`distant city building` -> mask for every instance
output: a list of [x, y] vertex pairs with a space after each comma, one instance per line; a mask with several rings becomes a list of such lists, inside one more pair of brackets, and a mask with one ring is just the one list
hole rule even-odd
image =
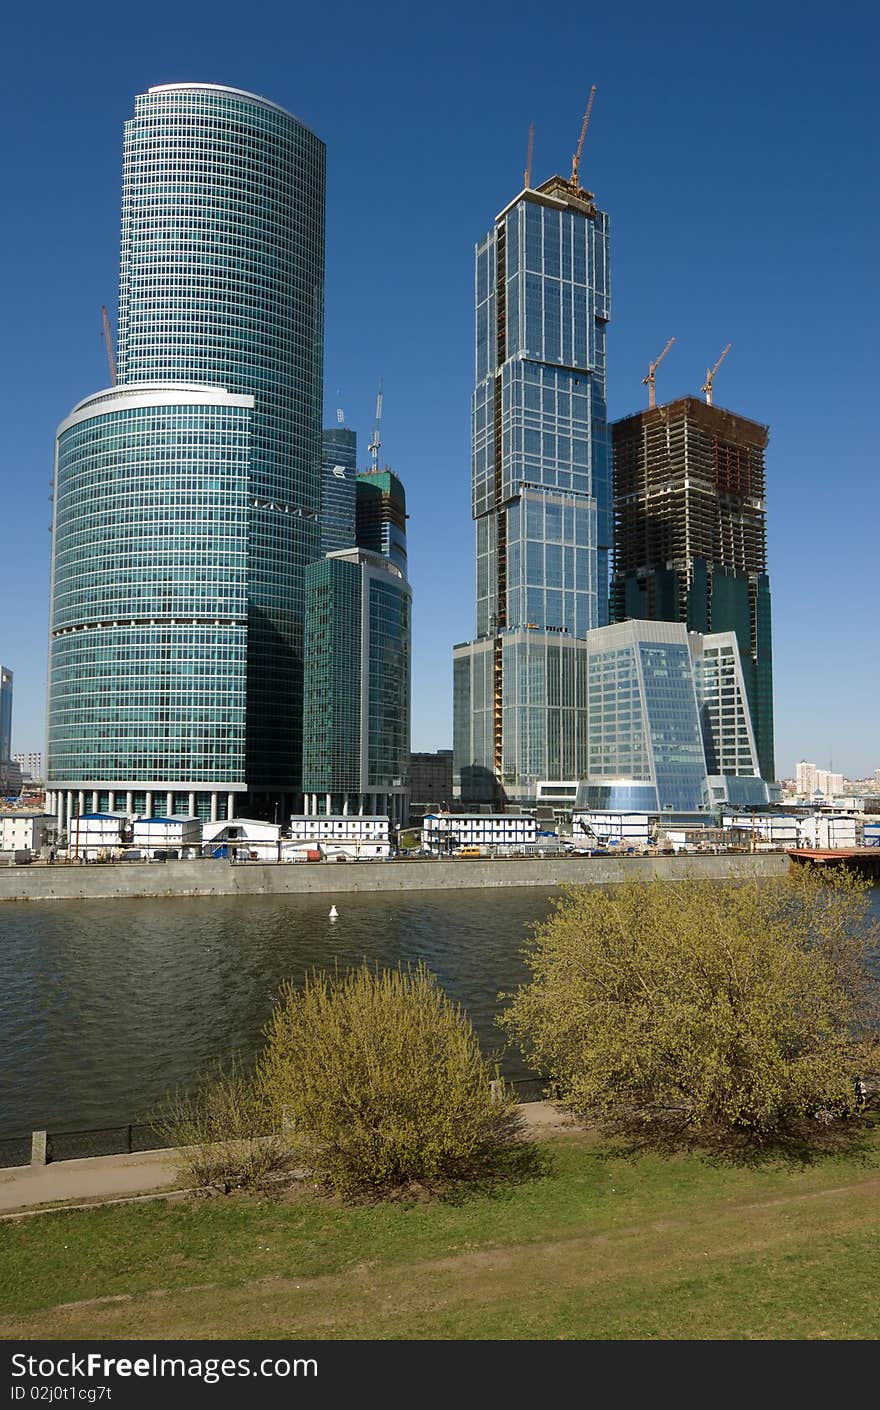
[[807, 798], [811, 798], [818, 788], [817, 780], [818, 772], [816, 764], [806, 761], [799, 761], [796, 765], [796, 791], [798, 795]]
[[767, 782], [775, 779], [773, 720], [770, 594], [766, 555], [765, 453], [768, 427], [696, 398], [688, 397], [623, 418], [612, 425], [615, 530], [612, 611], [614, 620], [677, 620], [700, 634], [736, 631], [761, 774]]
[[533, 803], [539, 780], [583, 778], [586, 768], [586, 634], [608, 621], [607, 581], [612, 528], [605, 356], [606, 326], [610, 316], [607, 218], [578, 183], [555, 176], [535, 189], [524, 189], [496, 218], [491, 231], [476, 249], [476, 371], [472, 410], [472, 512], [476, 529], [476, 639], [454, 648], [454, 743], [456, 787], [461, 800]]
[[0, 764], [9, 762], [11, 758], [12, 717], [13, 699], [13, 672], [4, 666], [0, 666]]
[[410, 754], [409, 769], [410, 811], [419, 815], [448, 806], [453, 796], [453, 752], [450, 748], [433, 752], [414, 752]]
[[374, 469], [358, 474], [356, 482], [356, 542], [358, 547], [386, 557], [407, 577], [406, 497], [404, 487], [398, 476], [387, 468]]
[[355, 431], [339, 426], [323, 430], [321, 501], [321, 555], [355, 546], [356, 537], [357, 436]]
[[809, 800], [818, 793], [829, 799], [843, 793], [845, 780], [841, 773], [820, 769], [813, 762], [799, 761], [796, 766], [796, 780], [797, 794]]
[[325, 172], [325, 145], [298, 120], [267, 99], [216, 84], [167, 84], [140, 95], [125, 130], [116, 386], [85, 399], [61, 425], [56, 452], [48, 714], [47, 799], [61, 827], [86, 810], [211, 818], [246, 810], [284, 815], [301, 793], [303, 615], [306, 565], [319, 556]]
[[19, 766], [24, 780], [37, 782], [42, 781], [43, 773], [43, 758], [41, 750], [27, 753], [14, 753], [11, 758]]
[[306, 814], [387, 814], [396, 822], [406, 821], [410, 746], [411, 590], [401, 569], [391, 558], [357, 548], [336, 552], [309, 566], [307, 573], [303, 770]]

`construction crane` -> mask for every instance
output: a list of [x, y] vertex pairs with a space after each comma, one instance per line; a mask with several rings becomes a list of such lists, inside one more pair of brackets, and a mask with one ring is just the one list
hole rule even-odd
[[586, 134], [597, 89], [595, 83], [591, 89], [584, 117], [577, 149], [573, 157], [570, 184], [575, 190], [579, 189], [579, 167]]
[[711, 406], [713, 402], [713, 385], [714, 377], [730, 350], [732, 345], [729, 342], [711, 370], [707, 369], [706, 381], [700, 390], [705, 394], [706, 403]]
[[109, 368], [111, 386], [115, 386], [117, 382], [117, 375], [112, 335], [107, 307], [103, 305], [101, 309], [103, 329], [103, 335], [105, 343]]
[[655, 393], [655, 377], [656, 371], [659, 366], [676, 340], [673, 335], [669, 340], [658, 358], [654, 361], [649, 363], [649, 370], [647, 376], [642, 379], [643, 385], [647, 385], [649, 389], [649, 408], [654, 408], [656, 404]]
[[535, 126], [533, 121], [529, 128], [526, 165], [524, 173], [524, 189], [528, 190], [530, 187], [530, 182], [532, 165], [534, 142], [534, 136]]
[[375, 425], [372, 439], [368, 447], [371, 458], [371, 467], [373, 471], [379, 471], [379, 450], [381, 446], [380, 435], [380, 428], [383, 399], [383, 379], [380, 378], [376, 406]]

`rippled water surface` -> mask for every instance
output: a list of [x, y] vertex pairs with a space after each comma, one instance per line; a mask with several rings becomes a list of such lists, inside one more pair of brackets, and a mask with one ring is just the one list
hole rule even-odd
[[[503, 1038], [494, 1023], [500, 991], [515, 987], [527, 975], [520, 955], [530, 924], [547, 916], [554, 891], [525, 887], [513, 890], [340, 896], [338, 921], [328, 919], [331, 896], [176, 898], [2, 904], [0, 912], [0, 1136], [46, 1127], [57, 1131], [138, 1121], [168, 1088], [188, 1084], [215, 1059], [236, 1050], [249, 1057], [255, 1054], [278, 987], [285, 979], [300, 980], [308, 969], [369, 960], [385, 965], [423, 958], [449, 993], [466, 1007], [486, 1049], [500, 1049]], [[509, 1077], [526, 1075], [520, 1054], [507, 1051], [501, 1064]], [[880, 888], [874, 888], [873, 908], [880, 919]]]
[[[0, 917], [0, 1136], [46, 1127], [56, 1130], [127, 1123], [141, 1118], [169, 1086], [187, 1085], [216, 1058], [236, 1049], [249, 1057], [257, 1051], [275, 992], [284, 979], [300, 980], [308, 969], [368, 960], [386, 964], [423, 958], [449, 993], [466, 1007], [486, 1049], [501, 1047], [502, 1036], [494, 1024], [498, 991], [516, 986], [526, 974], [520, 955], [530, 924], [550, 911], [550, 890], [525, 888], [502, 892], [440, 892], [405, 895], [344, 895], [337, 899], [338, 920], [327, 918], [332, 897], [296, 896], [137, 899], [3, 904]], [[503, 1067], [510, 1077], [525, 1073], [519, 1054], [506, 1053]]]

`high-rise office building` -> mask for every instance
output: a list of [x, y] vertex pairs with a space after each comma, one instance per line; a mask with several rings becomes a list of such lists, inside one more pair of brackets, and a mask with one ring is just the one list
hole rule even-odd
[[498, 215], [490, 232], [476, 248], [476, 383], [472, 406], [472, 511], [476, 526], [476, 639], [454, 649], [454, 745], [456, 790], [462, 800], [533, 802], [540, 779], [583, 778], [586, 774], [586, 633], [608, 622], [607, 583], [612, 524], [605, 354], [606, 326], [610, 316], [607, 219], [577, 182], [555, 177], [535, 189], [525, 189]]
[[321, 555], [355, 546], [356, 540], [357, 434], [343, 425], [323, 430], [322, 447], [321, 528]]
[[13, 672], [4, 666], [0, 665], [0, 762], [8, 762], [11, 757], [11, 745], [13, 690]]
[[388, 814], [394, 822], [406, 821], [410, 748], [410, 692], [411, 590], [403, 573], [391, 557], [356, 548], [330, 554], [307, 569], [304, 771], [305, 812], [328, 814]]
[[325, 148], [299, 120], [262, 97], [211, 84], [171, 84], [141, 94], [125, 130], [117, 365], [117, 385], [82, 402], [60, 427], [56, 459], [49, 692], [47, 783], [61, 824], [83, 808], [114, 807], [147, 814], [224, 812], [286, 810], [301, 789], [303, 611], [306, 565], [319, 556]]
[[735, 632], [703, 636], [676, 622], [631, 620], [591, 631], [587, 640], [589, 691], [589, 765], [578, 789], [578, 806], [603, 811], [690, 815], [710, 814], [725, 806], [762, 806], [768, 802], [767, 784], [761, 779], [746, 700], [741, 656]]
[[375, 467], [358, 475], [356, 482], [356, 541], [358, 546], [370, 552], [381, 554], [394, 563], [406, 578], [407, 572], [406, 502], [404, 486], [398, 476], [387, 467], [381, 469]]
[[725, 409], [688, 397], [626, 417], [612, 425], [615, 521], [612, 614], [615, 620], [677, 620], [700, 634], [735, 631], [742, 660], [746, 692], [762, 778], [774, 780], [771, 618], [766, 552], [764, 455], [768, 439], [767, 427]]

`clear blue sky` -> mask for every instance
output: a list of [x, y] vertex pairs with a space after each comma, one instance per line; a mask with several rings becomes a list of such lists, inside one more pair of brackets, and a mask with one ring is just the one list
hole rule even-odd
[[328, 146], [326, 416], [333, 422], [337, 386], [365, 460], [378, 376], [385, 382], [383, 452], [407, 483], [415, 608], [413, 748], [451, 745], [451, 646], [473, 631], [473, 557], [469, 499], [469, 400], [472, 383], [473, 246], [521, 185], [529, 122], [536, 121], [534, 180], [568, 169], [591, 82], [599, 86], [581, 174], [611, 217], [613, 314], [609, 337], [609, 409], [615, 418], [643, 405], [642, 375], [672, 334], [678, 339], [657, 377], [660, 399], [698, 392], [706, 367], [729, 340], [734, 346], [716, 381], [716, 402], [771, 425], [768, 479], [770, 570], [773, 590], [778, 771], [789, 775], [800, 756], [857, 775], [880, 766], [880, 687], [877, 554], [880, 535], [877, 385], [880, 198], [876, 102], [878, 12], [873, 4], [772, 3], [535, 6], [514, 0], [422, 6], [406, 4], [174, 3], [17, 7], [4, 23], [3, 104], [5, 214], [0, 229], [3, 310], [0, 659], [16, 673], [14, 748], [42, 748], [53, 432], [75, 402], [108, 382], [98, 311], [107, 302], [115, 319], [122, 128], [138, 91], [168, 81], [214, 81], [260, 92], [298, 114]]

